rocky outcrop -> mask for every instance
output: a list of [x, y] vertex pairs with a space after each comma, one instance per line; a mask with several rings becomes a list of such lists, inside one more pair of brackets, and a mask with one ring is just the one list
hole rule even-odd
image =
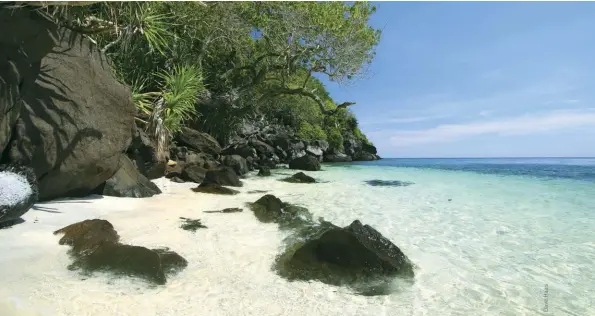
[[114, 175], [120, 166], [120, 159], [131, 141], [133, 132], [135, 107], [132, 102], [130, 90], [115, 79], [104, 55], [85, 37], [57, 26], [28, 9], [0, 10], [0, 30], [18, 30], [18, 32], [1, 32], [0, 38], [0, 78], [3, 83], [0, 88], [0, 109], [4, 115], [0, 119], [0, 149], [4, 149], [2, 155], [3, 162], [24, 164], [33, 168], [39, 183], [39, 199], [44, 200], [60, 197], [86, 195]]
[[413, 265], [406, 255], [395, 245], [376, 230], [368, 225], [364, 225], [357, 219], [346, 227], [342, 228], [325, 221], [317, 227], [309, 227], [303, 231], [299, 242], [295, 245], [288, 247], [287, 252], [279, 257], [278, 266], [279, 271], [282, 275], [291, 279], [316, 280], [335, 285], [352, 285], [396, 277], [414, 278]]
[[0, 165], [0, 228], [9, 225], [26, 213], [38, 201], [38, 194], [37, 181], [34, 172], [30, 168], [14, 165]]
[[176, 140], [179, 145], [185, 146], [197, 152], [200, 152], [212, 155], [219, 155], [222, 150], [220, 145], [217, 140], [208, 134], [204, 133], [185, 127], [183, 127]]
[[223, 186], [229, 186], [240, 187], [243, 185], [242, 183], [233, 169], [229, 167], [223, 167], [221, 168], [207, 171], [205, 178], [201, 184], [215, 184]]
[[146, 279], [157, 284], [165, 284], [167, 274], [174, 273], [187, 266], [187, 261], [182, 257], [166, 248], [152, 250], [144, 247], [121, 244], [119, 236], [112, 224], [105, 220], [93, 219], [76, 223], [55, 231], [54, 234], [63, 234], [63, 237], [59, 240], [59, 244], [72, 246], [70, 254], [74, 261], [68, 269], [80, 269], [87, 273], [97, 271], [108, 271], [117, 275], [138, 277]]
[[316, 181], [315, 179], [309, 176], [302, 172], [298, 172], [290, 177], [280, 180], [282, 181], [292, 183], [315, 183]]
[[152, 182], [139, 172], [130, 159], [123, 155], [120, 159], [120, 167], [116, 173], [113, 176], [97, 189], [97, 193], [109, 196], [122, 197], [143, 198], [152, 196], [161, 193], [161, 190]]
[[355, 161], [372, 161], [377, 160], [377, 159], [376, 155], [373, 154], [368, 152], [362, 151], [358, 153], [357, 154], [354, 158]]
[[227, 156], [222, 157], [222, 164], [225, 166], [231, 167], [236, 173], [237, 175], [242, 176], [249, 172], [248, 164], [247, 163], [246, 159], [238, 155], [231, 155]]
[[200, 165], [196, 163], [189, 163], [182, 165], [181, 169], [182, 169], [181, 173], [179, 177], [180, 178], [185, 181], [191, 182], [200, 183], [204, 180], [206, 176], [207, 170]]
[[316, 158], [312, 156], [308, 155], [302, 157], [294, 159], [295, 160], [290, 161], [289, 166], [290, 169], [296, 169], [308, 171], [316, 171], [320, 170], [321, 166], [320, 165], [320, 161]]

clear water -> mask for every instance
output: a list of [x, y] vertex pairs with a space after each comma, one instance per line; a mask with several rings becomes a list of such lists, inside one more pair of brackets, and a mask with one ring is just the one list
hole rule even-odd
[[[61, 213], [38, 210], [25, 214], [25, 223], [0, 232], [0, 312], [4, 306], [7, 315], [215, 315], [571, 315], [595, 315], [595, 164], [593, 159], [551, 159], [442, 160], [385, 159], [378, 162], [325, 166], [322, 172], [310, 173], [325, 183], [315, 184], [291, 184], [277, 181], [283, 174], [268, 178], [247, 178], [241, 194], [231, 197], [215, 197], [189, 192], [189, 185], [158, 181], [166, 194], [149, 199], [104, 199], [45, 204], [41, 206]], [[283, 200], [308, 207], [312, 213], [340, 225], [346, 225], [357, 218], [373, 226], [400, 247], [418, 267], [413, 285], [403, 285], [392, 295], [371, 297], [358, 296], [348, 290], [313, 282], [286, 282], [270, 270], [273, 260], [282, 248], [284, 234], [273, 225], [260, 224], [248, 210], [235, 214], [208, 214], [201, 211], [240, 206], [245, 202], [256, 200], [262, 194], [247, 194], [252, 190], [269, 190]], [[125, 242], [148, 246], [169, 246], [190, 260], [189, 267], [163, 287], [151, 288], [134, 279], [110, 280], [109, 276], [100, 275], [84, 280], [75, 272], [65, 270], [68, 260], [65, 247], [57, 246], [57, 237], [50, 232], [75, 221], [94, 217], [106, 218], [113, 223]], [[201, 218], [209, 228], [193, 234], [179, 229], [179, 216]], [[385, 183], [414, 182], [407, 186], [373, 186], [366, 183], [371, 180], [381, 180]]]

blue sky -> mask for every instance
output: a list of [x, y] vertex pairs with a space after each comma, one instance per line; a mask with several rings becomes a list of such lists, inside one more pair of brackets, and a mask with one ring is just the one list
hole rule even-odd
[[348, 86], [326, 83], [336, 102], [357, 101], [352, 108], [359, 120], [361, 128], [376, 145], [382, 157], [528, 157], [595, 156], [595, 3], [531, 2], [433, 2], [375, 3], [378, 9], [370, 24], [383, 30], [376, 58], [365, 77]]

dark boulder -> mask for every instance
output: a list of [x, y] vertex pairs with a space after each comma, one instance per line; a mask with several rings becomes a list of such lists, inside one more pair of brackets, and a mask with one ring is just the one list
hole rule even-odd
[[10, 225], [15, 220], [19, 218], [23, 215], [37, 202], [38, 196], [37, 180], [33, 170], [27, 167], [15, 165], [0, 165], [0, 226]]
[[191, 182], [200, 183], [204, 180], [206, 176], [207, 170], [205, 169], [201, 166], [197, 164], [192, 163], [188, 163], [183, 166], [180, 178], [185, 181]]
[[137, 127], [133, 138], [131, 144], [128, 149], [127, 152], [128, 157], [135, 163], [136, 167], [140, 172], [144, 176], [151, 180], [163, 177], [165, 175], [166, 167], [166, 161], [159, 161], [156, 152], [156, 150], [153, 146], [150, 139], [143, 130]]
[[203, 181], [203, 184], [216, 184], [224, 186], [229, 186], [240, 187], [243, 185], [242, 183], [233, 169], [229, 167], [224, 167], [214, 170], [208, 170]]
[[256, 139], [250, 139], [249, 143], [256, 151], [259, 156], [263, 155], [264, 156], [268, 158], [275, 154], [275, 150], [273, 147], [266, 143], [260, 140]]
[[307, 238], [306, 242], [300, 241], [294, 246], [290, 246], [285, 254], [279, 257], [278, 265], [279, 271], [283, 276], [293, 279], [312, 280], [319, 280], [326, 283], [337, 285], [350, 284], [399, 276], [410, 278], [414, 276], [413, 265], [404, 253], [394, 244], [369, 225], [362, 225], [361, 221], [356, 220], [346, 227], [342, 228], [327, 222], [322, 223], [317, 230], [309, 229], [315, 232]]
[[332, 162], [330, 163], [337, 162], [350, 162], [352, 161], [352, 157], [342, 153], [332, 153], [324, 156], [324, 162]]
[[135, 109], [129, 88], [119, 83], [112, 73], [107, 57], [86, 37], [58, 26], [25, 8], [0, 11], [0, 29], [17, 31], [0, 33], [0, 60], [11, 62], [0, 62], [0, 81], [8, 85], [1, 88], [0, 105], [3, 114], [0, 120], [0, 131], [11, 129], [11, 133], [0, 132], [0, 147], [6, 146], [2, 155], [3, 161], [32, 167], [39, 182], [39, 200], [46, 200], [61, 197], [86, 195], [113, 176], [120, 167], [120, 158], [129, 146], [133, 135]]
[[224, 195], [234, 195], [239, 193], [239, 191], [224, 187], [218, 184], [210, 183], [202, 183], [197, 187], [192, 189], [194, 192], [201, 193], [215, 194]]
[[219, 155], [222, 151], [221, 147], [215, 138], [205, 133], [199, 132], [191, 128], [183, 127], [181, 132], [178, 135], [176, 139], [177, 143], [195, 151], [213, 155]]
[[127, 156], [121, 156], [120, 161], [121, 166], [115, 174], [102, 185], [99, 186], [96, 192], [100, 194], [108, 196], [140, 198], [150, 197], [154, 195], [162, 193], [160, 189], [152, 182], [139, 172]]
[[309, 176], [302, 172], [298, 172], [290, 177], [285, 178], [281, 180], [281, 181], [293, 183], [315, 183], [316, 181], [315, 179]]
[[257, 153], [255, 149], [252, 147], [246, 142], [239, 142], [241, 143], [236, 143], [229, 146], [225, 148], [222, 152], [223, 155], [238, 155], [244, 158], [253, 157], [257, 157]]
[[309, 211], [305, 208], [283, 202], [276, 196], [269, 194], [263, 196], [253, 203], [248, 204], [250, 208], [254, 213], [258, 220], [264, 223], [276, 223], [280, 224], [282, 228], [293, 228], [305, 225], [312, 222], [312, 216]]
[[225, 166], [231, 167], [236, 173], [237, 175], [242, 176], [249, 172], [248, 164], [247, 163], [246, 159], [238, 155], [231, 155], [227, 156], [224, 156], [222, 160], [222, 164]]
[[264, 177], [269, 176], [271, 176], [271, 172], [269, 167], [265, 166], [261, 166], [259, 169], [258, 176]]
[[186, 260], [174, 252], [167, 249], [157, 249], [153, 250], [143, 247], [123, 244], [119, 243], [119, 237], [112, 224], [104, 220], [95, 219], [84, 221], [70, 225], [54, 232], [54, 234], [65, 234], [58, 243], [73, 246], [70, 252], [73, 262], [68, 269], [80, 269], [87, 273], [98, 271], [108, 271], [117, 275], [141, 277], [157, 284], [166, 284], [166, 273], [176, 271], [188, 265]]
[[175, 164], [166, 166], [166, 170], [165, 177], [168, 178], [175, 178], [173, 177], [181, 178], [185, 163], [181, 162], [176, 162]]
[[320, 167], [320, 162], [317, 158], [312, 156], [307, 155], [302, 157], [294, 159], [289, 163], [289, 168], [292, 169], [296, 169], [310, 171], [316, 171], [320, 170], [321, 166]]

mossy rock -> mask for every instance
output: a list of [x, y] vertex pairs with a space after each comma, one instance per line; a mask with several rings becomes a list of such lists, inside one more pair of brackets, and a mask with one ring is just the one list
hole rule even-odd
[[384, 237], [375, 229], [356, 220], [349, 226], [342, 228], [327, 222], [305, 227], [299, 230], [291, 237], [287, 247], [283, 253], [276, 258], [275, 267], [278, 274], [290, 280], [318, 280], [324, 283], [341, 286], [348, 286], [354, 288], [362, 295], [373, 295], [388, 294], [391, 290], [391, 285], [395, 277], [399, 276], [409, 280], [413, 280], [414, 274], [414, 266], [398, 247]]
[[302, 172], [298, 172], [290, 177], [282, 179], [281, 181], [292, 183], [315, 183], [316, 181], [315, 179], [309, 176]]
[[253, 203], [248, 203], [248, 205], [254, 213], [258, 220], [264, 223], [276, 223], [280, 224], [282, 228], [291, 228], [300, 227], [313, 222], [312, 220], [312, 216], [306, 208], [282, 202], [282, 201], [273, 195], [267, 194], [262, 197]]
[[192, 189], [194, 192], [201, 193], [215, 194], [224, 195], [234, 195], [239, 193], [239, 191], [224, 187], [220, 185], [211, 183], [202, 183], [197, 187]]

